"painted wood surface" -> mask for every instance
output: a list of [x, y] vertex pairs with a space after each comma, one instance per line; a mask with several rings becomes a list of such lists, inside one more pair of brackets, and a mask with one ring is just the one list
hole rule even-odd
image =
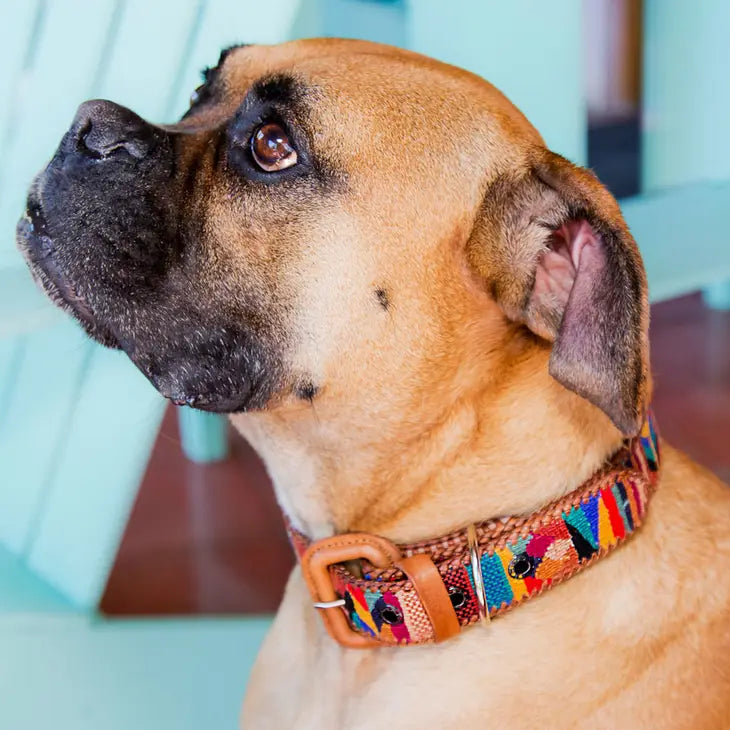
[[237, 727], [240, 708], [251, 666], [269, 622], [264, 619], [229, 620], [109, 621], [70, 615], [0, 615], [0, 644], [3, 653], [0, 663], [0, 727], [9, 730], [132, 730], [230, 730]]
[[[730, 44], [726, 41], [730, 24], [730, 5], [724, 0], [697, 0], [689, 4], [678, 0], [645, 0], [644, 9], [642, 142], [642, 192], [651, 193], [660, 190], [712, 182], [723, 184], [730, 182], [730, 145], [727, 138], [730, 125], [730, 94], [726, 91], [730, 72]], [[693, 216], [694, 207], [686, 215], [670, 214], [673, 219], [681, 218], [680, 228], [690, 235], [682, 252], [674, 250], [676, 266], [673, 279], [681, 278], [686, 263], [692, 271], [696, 255], [705, 260], [712, 254], [718, 269], [705, 281], [688, 279], [682, 282], [684, 291], [702, 285], [705, 303], [712, 308], [730, 310], [730, 277], [723, 281], [717, 279], [718, 272], [726, 270], [730, 254], [730, 245], [724, 232], [725, 221], [714, 213], [704, 220]], [[690, 231], [687, 224], [691, 219], [698, 226]], [[713, 191], [710, 195], [713, 202], [717, 196]]]
[[40, 514], [46, 507], [45, 498], [56, 467], [56, 460], [68, 437], [68, 431], [84, 373], [92, 347], [77, 327], [71, 321], [63, 321], [59, 325], [29, 334], [24, 339], [11, 390], [7, 399], [0, 436], [0, 461], [3, 479], [0, 485], [0, 539], [5, 546], [20, 555], [24, 555], [34, 539], [34, 527]]
[[0, 341], [28, 333], [46, 326], [59, 323], [65, 317], [59, 309], [53, 306], [33, 281], [29, 272], [25, 267], [14, 268], [0, 268]]
[[[164, 402], [124, 356], [104, 350], [87, 341], [71, 321], [60, 315], [34, 290], [14, 245], [14, 231], [31, 179], [51, 156], [79, 103], [89, 97], [104, 97], [126, 105], [155, 122], [172, 121], [184, 111], [203, 66], [215, 64], [222, 47], [239, 42], [276, 42], [285, 39], [298, 16], [298, 0], [275, 0], [266, 5], [266, 23], [251, 23], [251, 3], [226, 0], [105, 0], [36, 0], [0, 3], [0, 27], [13, 28], [12, 39], [0, 49], [0, 249], [0, 543], [27, 560], [29, 565], [81, 607], [92, 608], [100, 595], [163, 412]], [[223, 419], [190, 413], [188, 419], [198, 437], [193, 446], [198, 457], [221, 457]]]
[[[18, 556], [0, 546], [0, 623], [6, 614], [47, 614], [70, 613], [76, 610], [69, 600], [30, 570]], [[5, 698], [5, 702], [0, 704], [0, 727], [6, 727], [3, 723], [2, 706], [7, 703], [7, 699], [0, 689], [0, 696]], [[8, 656], [3, 650], [3, 660], [7, 661]], [[0, 642], [2, 642], [2, 631], [0, 631]]]
[[95, 607], [101, 595], [160, 423], [164, 408], [163, 400], [140, 373], [131, 367], [124, 353], [94, 347], [89, 358], [83, 384], [73, 405], [73, 416], [66, 427], [63, 446], [55, 456], [52, 472], [46, 485], [43, 509], [38, 511], [35, 526], [27, 547], [28, 564], [78, 604], [90, 608]]
[[725, 232], [727, 213], [730, 208], [730, 182], [697, 184], [621, 201], [623, 212], [642, 253], [647, 271], [652, 301], [660, 301], [698, 290], [704, 286], [730, 280], [730, 245]]
[[192, 461], [198, 463], [209, 463], [225, 459], [228, 453], [228, 419], [217, 414], [200, 412], [187, 408], [179, 408], [178, 413], [181, 444], [185, 455]]

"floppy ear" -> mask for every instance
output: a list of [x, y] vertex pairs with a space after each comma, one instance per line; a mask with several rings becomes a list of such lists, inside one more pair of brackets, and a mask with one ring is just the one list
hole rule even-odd
[[555, 379], [604, 411], [626, 436], [639, 432], [647, 406], [648, 332], [648, 304], [646, 279], [641, 257], [613, 196], [600, 184], [593, 174], [544, 148], [532, 149], [526, 166], [520, 173], [500, 175], [490, 186], [484, 198], [481, 214], [468, 245], [468, 258], [508, 317], [524, 324], [537, 335], [553, 343], [548, 371]]

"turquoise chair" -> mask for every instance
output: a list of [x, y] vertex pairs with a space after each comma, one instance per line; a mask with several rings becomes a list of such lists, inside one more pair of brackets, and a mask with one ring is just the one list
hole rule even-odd
[[[165, 121], [180, 115], [204, 65], [214, 63], [221, 48], [240, 41], [279, 42], [292, 34], [301, 8], [296, 0], [273, 0], [266, 4], [267, 18], [277, 23], [251, 22], [252, 4], [226, 0], [101, 0], [1, 0], [0, 25], [6, 32], [0, 53], [0, 443], [0, 728], [34, 728], [219, 728], [234, 727], [247, 675], [269, 619], [158, 621], [107, 621], [95, 613], [166, 404], [123, 356], [91, 344], [68, 318], [61, 315], [38, 294], [14, 248], [14, 228], [30, 181], [52, 153], [81, 99], [105, 96], [128, 105], [152, 120]], [[204, 438], [190, 445], [191, 456], [206, 459], [221, 453], [223, 442], [207, 443]], [[188, 431], [222, 435], [221, 420], [201, 415], [203, 426], [192, 420]]]
[[[0, 0], [0, 27], [6, 30], [0, 53], [0, 521], [0, 728], [96, 729], [233, 727], [247, 675], [269, 619], [105, 620], [95, 612], [166, 404], [122, 355], [96, 347], [37, 293], [14, 249], [13, 230], [32, 176], [51, 154], [81, 99], [104, 96], [129, 106], [150, 120], [170, 121], [182, 112], [202, 66], [215, 62], [220, 48], [235, 42], [276, 42], [289, 37], [324, 35], [367, 38], [404, 46], [471, 69], [498, 84], [542, 131], [549, 146], [577, 162], [586, 163], [586, 116], [580, 76], [583, 37], [580, 0], [489, 2], [482, 0], [421, 0], [380, 2], [361, 0], [183, 0]], [[718, 74], [714, 87], [721, 90], [730, 70], [730, 52], [722, 37], [702, 45], [724, 26], [713, 13], [730, 13], [720, 0], [699, 0], [686, 9], [681, 3], [645, 0], [645, 91], [652, 122], [645, 132], [644, 194], [622, 205], [644, 254], [654, 301], [704, 287], [708, 300], [722, 306], [730, 273], [730, 251], [724, 242], [724, 214], [730, 202], [730, 166], [722, 142], [727, 110], [708, 87], [694, 88], [694, 80], [705, 71]], [[180, 423], [188, 456], [205, 462], [225, 454], [225, 422], [220, 418], [185, 410]], [[666, 158], [695, 134], [713, 135], [717, 157], [674, 156], [668, 172]], [[715, 126], [674, 125], [674, 113], [691, 102], [699, 125], [712, 113], [718, 115]], [[693, 48], [687, 52], [685, 29], [692, 27]], [[677, 65], [691, 62], [693, 70], [683, 75]]]

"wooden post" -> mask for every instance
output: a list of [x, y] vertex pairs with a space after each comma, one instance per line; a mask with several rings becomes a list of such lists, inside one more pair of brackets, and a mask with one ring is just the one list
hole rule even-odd
[[185, 454], [191, 461], [198, 463], [206, 463], [218, 461], [225, 459], [228, 453], [228, 439], [227, 435], [228, 419], [217, 414], [198, 411], [183, 407], [178, 410], [178, 422], [180, 430], [181, 443]]

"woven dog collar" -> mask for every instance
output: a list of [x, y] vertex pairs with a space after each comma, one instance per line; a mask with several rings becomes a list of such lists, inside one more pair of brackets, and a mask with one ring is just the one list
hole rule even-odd
[[[384, 538], [362, 533], [345, 534], [313, 542], [289, 526], [289, 534], [316, 608], [320, 611], [328, 631], [335, 640], [349, 648], [417, 644], [446, 640], [471, 624], [484, 623], [569, 578], [613, 550], [640, 527], [650, 497], [658, 481], [659, 441], [651, 415], [636, 438], [627, 442], [611, 461], [578, 489], [537, 512], [527, 515], [488, 521], [432, 540], [397, 546]], [[351, 561], [360, 561], [362, 572], [353, 572]]]

